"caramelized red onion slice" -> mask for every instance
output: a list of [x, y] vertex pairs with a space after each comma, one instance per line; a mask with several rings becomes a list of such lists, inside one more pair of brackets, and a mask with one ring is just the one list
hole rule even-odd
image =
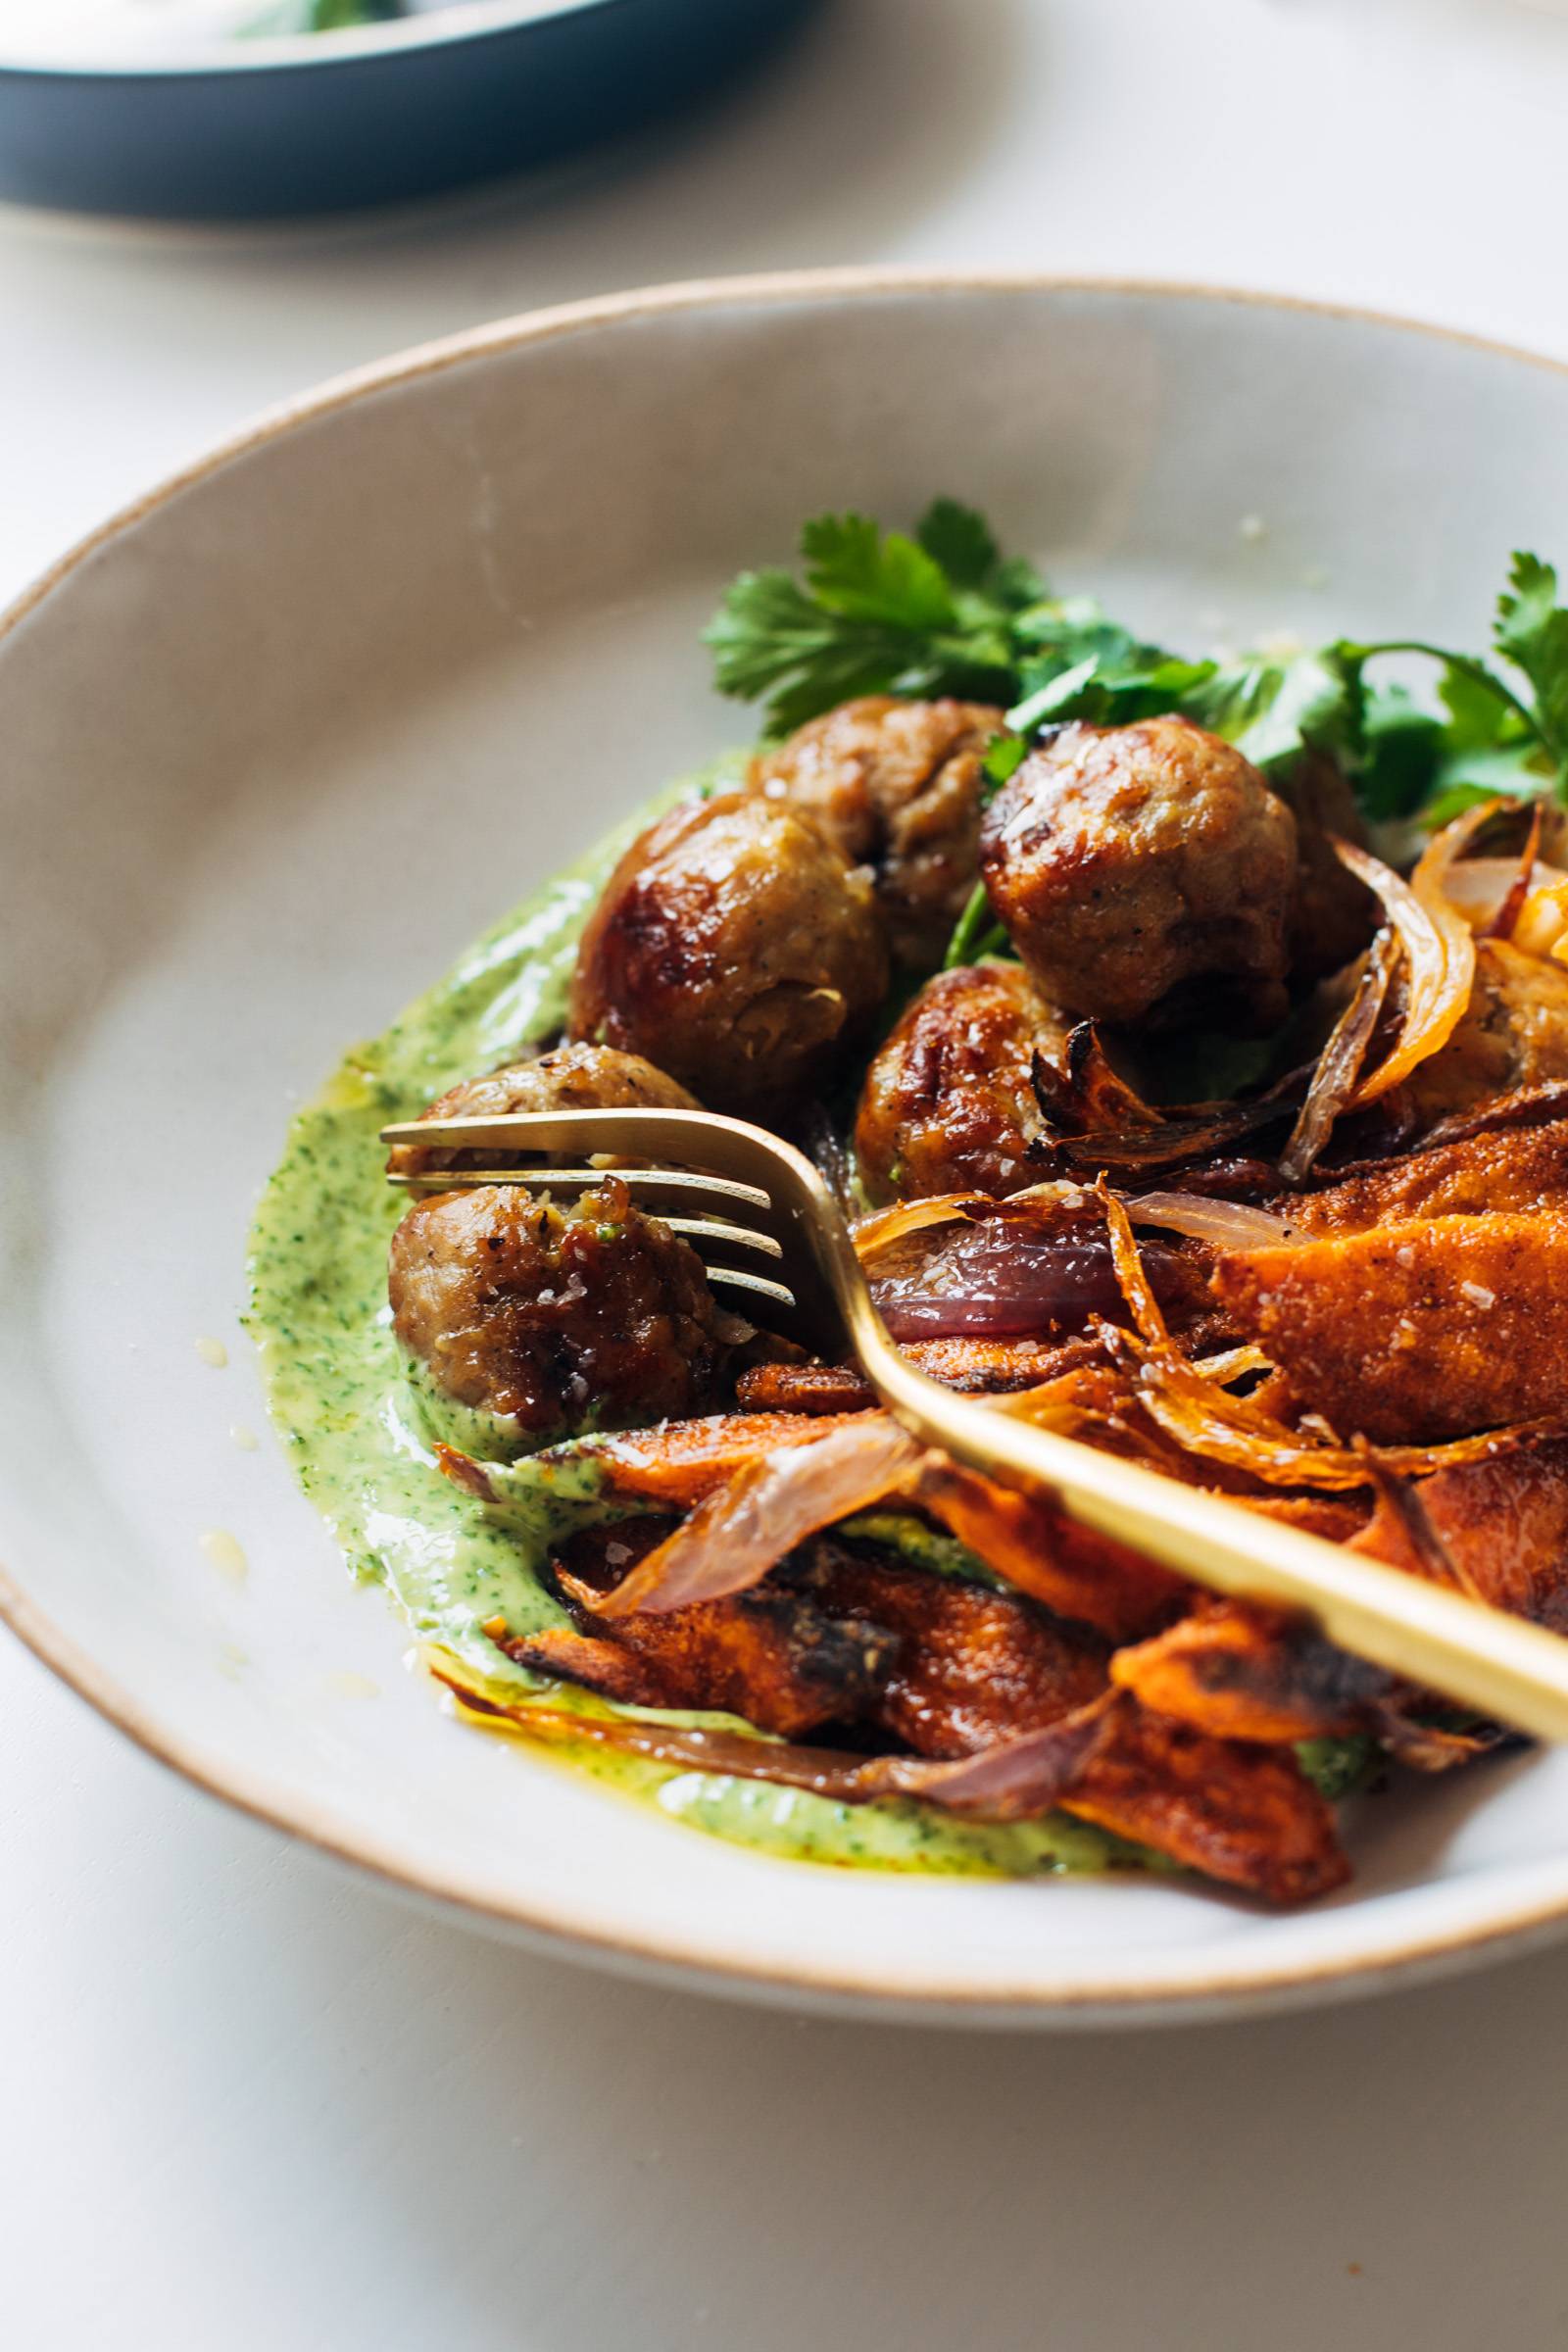
[[[872, 1295], [892, 1338], [899, 1343], [941, 1338], [1014, 1339], [1081, 1331], [1093, 1315], [1116, 1315], [1121, 1298], [1111, 1255], [1102, 1234], [1096, 1231], [1054, 1232], [1000, 1220], [974, 1224], [945, 1250], [939, 1265], [900, 1278], [872, 1281]], [[1155, 1244], [1147, 1268], [1155, 1291], [1173, 1292], [1178, 1279], [1175, 1257], [1167, 1248]]]
[[1320, 1054], [1308, 1091], [1278, 1164], [1281, 1180], [1290, 1187], [1302, 1184], [1327, 1144], [1337, 1119], [1354, 1101], [1364, 1062], [1385, 1004], [1400, 947], [1398, 935], [1388, 925], [1380, 931], [1367, 959], [1355, 991]]
[[805, 1538], [886, 1497], [916, 1468], [922, 1448], [884, 1414], [867, 1414], [814, 1442], [754, 1460], [701, 1503], [679, 1527], [596, 1604], [600, 1615], [613, 1619], [644, 1611], [662, 1612], [749, 1590]]
[[1361, 1078], [1346, 1108], [1360, 1108], [1379, 1099], [1447, 1042], [1469, 1004], [1476, 966], [1475, 941], [1469, 925], [1445, 894], [1447, 873], [1475, 834], [1495, 810], [1495, 803], [1472, 809], [1434, 836], [1408, 883], [1367, 852], [1335, 836], [1332, 844], [1343, 864], [1377, 895], [1402, 951], [1406, 998], [1403, 1021], [1393, 1048], [1373, 1071]]
[[[1052, 1182], [1000, 1200], [975, 1193], [955, 1193], [902, 1205], [856, 1229], [857, 1249], [871, 1272], [871, 1293], [893, 1340], [902, 1343], [941, 1339], [1012, 1340], [1081, 1331], [1092, 1315], [1116, 1315], [1121, 1299], [1106, 1241], [1097, 1225], [1085, 1223], [1095, 1195], [1077, 1182]], [[883, 1276], [873, 1271], [892, 1244], [940, 1223], [956, 1227], [926, 1255]], [[1168, 1250], [1156, 1244], [1147, 1267], [1157, 1293], [1175, 1292], [1182, 1277]], [[1224, 1213], [1195, 1200], [1197, 1229], [1226, 1232], [1235, 1246], [1242, 1246], [1243, 1228]], [[1285, 1228], [1264, 1219], [1246, 1235], [1253, 1244], [1280, 1239]], [[1183, 1227], [1180, 1205], [1168, 1218], [1156, 1211], [1149, 1222]]]
[[887, 1796], [916, 1796], [954, 1814], [995, 1821], [1016, 1820], [1044, 1813], [1070, 1788], [1102, 1741], [1123, 1699], [1109, 1691], [1045, 1728], [954, 1761], [908, 1756], [863, 1757], [739, 1733], [664, 1724], [623, 1716], [583, 1715], [502, 1693], [499, 1686], [482, 1684], [448, 1653], [429, 1650], [425, 1661], [467, 1714], [557, 1745], [587, 1742], [682, 1768], [770, 1782], [854, 1804]]

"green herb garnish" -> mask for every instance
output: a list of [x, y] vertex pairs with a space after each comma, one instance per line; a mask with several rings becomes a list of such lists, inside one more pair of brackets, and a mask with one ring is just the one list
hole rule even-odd
[[779, 566], [742, 573], [733, 584], [704, 637], [713, 654], [717, 686], [726, 695], [765, 703], [768, 732], [781, 735], [852, 697], [882, 692], [918, 696], [950, 694], [1006, 703], [1014, 697], [1022, 647], [1018, 619], [1042, 601], [1043, 586], [1030, 564], [1003, 557], [984, 518], [949, 498], [929, 507], [912, 537], [881, 530], [873, 520], [854, 514], [818, 515], [801, 533], [804, 583]]

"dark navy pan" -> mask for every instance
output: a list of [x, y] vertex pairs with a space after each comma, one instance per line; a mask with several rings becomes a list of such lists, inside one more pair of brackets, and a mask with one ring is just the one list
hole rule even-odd
[[8, 63], [0, 56], [0, 196], [43, 206], [166, 218], [246, 218], [310, 213], [412, 198], [562, 155], [588, 141], [628, 129], [710, 87], [757, 57], [808, 0], [556, 0], [543, 14], [494, 1], [348, 31], [281, 40], [205, 45], [189, 62], [108, 69]]

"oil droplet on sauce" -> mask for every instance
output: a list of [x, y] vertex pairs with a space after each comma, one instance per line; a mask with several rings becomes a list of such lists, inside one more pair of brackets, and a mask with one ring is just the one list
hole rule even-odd
[[195, 1351], [200, 1359], [211, 1368], [220, 1369], [226, 1367], [228, 1360], [227, 1348], [219, 1338], [203, 1335], [195, 1340]]
[[248, 1573], [248, 1562], [242, 1546], [232, 1533], [223, 1529], [207, 1529], [199, 1537], [199, 1547], [210, 1564], [227, 1581], [237, 1586], [244, 1582]]
[[230, 1427], [229, 1434], [232, 1443], [238, 1450], [249, 1453], [259, 1450], [260, 1441], [256, 1432], [247, 1426], [237, 1424]]
[[324, 1677], [324, 1687], [329, 1693], [340, 1697], [361, 1699], [378, 1697], [380, 1693], [380, 1686], [369, 1678], [353, 1671], [333, 1671]]

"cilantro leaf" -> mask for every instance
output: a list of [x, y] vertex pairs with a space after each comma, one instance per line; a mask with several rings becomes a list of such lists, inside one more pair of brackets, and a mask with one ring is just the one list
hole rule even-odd
[[1285, 662], [1250, 660], [1217, 669], [1211, 677], [1196, 682], [1181, 700], [1184, 713], [1227, 739], [1265, 773], [1293, 763], [1307, 746], [1342, 744], [1347, 737], [1351, 699], [1345, 672], [1332, 654], [1303, 654]]
[[782, 568], [771, 568], [739, 574], [706, 632], [705, 641], [714, 656], [715, 681], [722, 693], [744, 699], [760, 696], [790, 671], [819, 659], [835, 645], [835, 633], [822, 612]]
[[804, 585], [781, 567], [743, 573], [732, 585], [705, 634], [721, 693], [765, 702], [768, 733], [785, 733], [851, 696], [882, 692], [959, 695], [1005, 702], [1017, 690], [1019, 651], [1015, 617], [1044, 599], [1044, 588], [1031, 564], [1003, 557], [984, 518], [949, 498], [929, 508], [913, 535], [881, 531], [873, 519], [854, 514], [817, 515], [803, 528]]
[[[1557, 571], [1536, 555], [1517, 553], [1498, 606], [1494, 639], [1499, 664], [1418, 639], [1341, 643], [1284, 660], [1257, 655], [1230, 662], [1191, 661], [1141, 640], [1088, 597], [1054, 598], [1029, 563], [1004, 556], [986, 518], [954, 499], [937, 499], [908, 535], [854, 513], [817, 515], [802, 530], [803, 580], [779, 566], [740, 574], [705, 633], [721, 693], [764, 704], [767, 733], [777, 737], [853, 697], [881, 693], [956, 696], [1013, 706], [986, 765], [993, 788], [1014, 771], [1035, 729], [1075, 719], [1110, 726], [1176, 712], [1227, 738], [1267, 773], [1282, 774], [1310, 747], [1340, 760], [1373, 820], [1433, 819], [1488, 796], [1531, 796], [1549, 786], [1568, 802], [1568, 609], [1558, 603]], [[1436, 707], [1367, 669], [1385, 656], [1419, 657], [1439, 663]]]
[[1534, 555], [1520, 552], [1514, 556], [1507, 587], [1499, 597], [1494, 636], [1498, 652], [1526, 675], [1535, 691], [1535, 712], [1542, 741], [1560, 766], [1568, 762], [1568, 611], [1557, 604], [1557, 575], [1555, 569]]
[[917, 542], [955, 587], [984, 592], [1002, 562], [999, 547], [986, 520], [975, 511], [946, 497], [935, 500], [917, 526]]
[[801, 543], [808, 587], [817, 604], [831, 614], [921, 633], [953, 628], [957, 617], [947, 576], [940, 564], [915, 541], [896, 532], [880, 533], [874, 520], [856, 514], [817, 516], [804, 526]]

